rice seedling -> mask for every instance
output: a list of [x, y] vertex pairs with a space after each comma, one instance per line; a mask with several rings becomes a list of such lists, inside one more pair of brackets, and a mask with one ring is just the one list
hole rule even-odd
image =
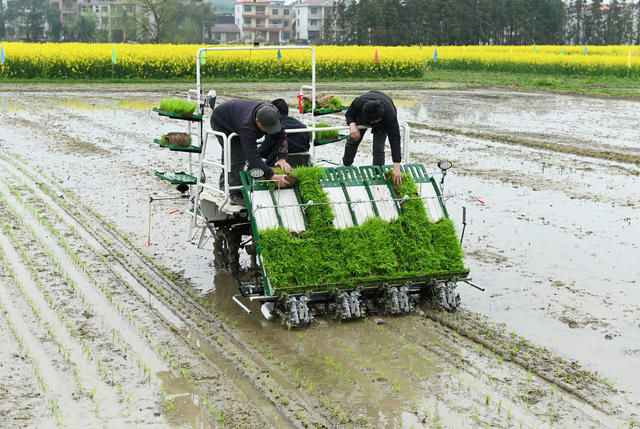
[[172, 397], [167, 400], [166, 407], [168, 412], [171, 413], [174, 411], [175, 405], [175, 397]]

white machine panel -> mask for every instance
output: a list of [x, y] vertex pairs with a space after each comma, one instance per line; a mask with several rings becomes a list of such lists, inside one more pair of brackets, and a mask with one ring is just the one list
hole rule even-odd
[[372, 204], [370, 201], [370, 197], [365, 187], [363, 186], [349, 186], [345, 188], [349, 194], [349, 198], [351, 202], [351, 206], [355, 214], [358, 225], [362, 225], [367, 219], [375, 216]]
[[376, 204], [380, 217], [386, 221], [390, 221], [398, 217], [398, 212], [396, 204], [387, 185], [370, 185], [370, 189]]
[[292, 188], [274, 190], [274, 194], [278, 207], [278, 211], [281, 217], [283, 226], [289, 230], [295, 232], [302, 232], [306, 230], [302, 210], [297, 199], [295, 192]]
[[263, 190], [261, 191], [254, 191], [252, 198], [252, 206], [258, 229], [260, 231], [271, 228], [277, 228], [279, 224], [277, 216], [269, 190]]
[[428, 213], [429, 218], [432, 222], [436, 222], [444, 216], [443, 210], [440, 204], [439, 198], [432, 184], [433, 183], [418, 183], [419, 194], [423, 199], [424, 204], [426, 209]]
[[328, 187], [323, 189], [327, 192], [330, 202], [337, 203], [332, 205], [335, 215], [333, 223], [336, 228], [340, 229], [344, 229], [353, 225], [353, 220], [348, 206], [346, 203], [346, 197], [341, 187]]

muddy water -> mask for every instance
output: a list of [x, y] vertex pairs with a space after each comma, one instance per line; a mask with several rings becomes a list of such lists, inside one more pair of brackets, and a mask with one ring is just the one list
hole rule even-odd
[[[639, 154], [637, 122], [640, 102], [490, 90], [462, 91], [389, 91], [397, 102], [400, 119], [415, 124], [412, 134], [412, 159], [433, 166], [440, 157], [452, 160], [455, 167], [446, 178], [446, 193], [456, 194], [448, 202], [449, 212], [461, 231], [461, 207], [466, 206], [468, 218], [464, 242], [474, 281], [488, 289], [483, 293], [461, 285], [464, 308], [506, 323], [509, 329], [551, 349], [565, 359], [576, 359], [638, 396], [640, 383], [640, 293], [637, 285], [640, 187], [637, 166], [572, 155], [534, 150], [478, 137], [473, 138], [437, 131], [436, 127], [538, 140], [577, 147], [597, 147]], [[153, 177], [153, 171], [187, 171], [187, 155], [160, 150], [151, 140], [169, 131], [182, 130], [183, 124], [157, 117], [149, 109], [168, 93], [84, 92], [38, 93], [39, 103], [33, 103], [33, 94], [1, 91], [0, 144], [56, 178], [126, 233], [149, 255], [191, 281], [207, 295], [250, 343], [252, 339], [286, 365], [298, 368], [303, 378], [329, 394], [329, 402], [338, 404], [344, 395], [352, 396], [351, 404], [360, 404], [365, 420], [383, 425], [398, 419], [410, 427], [416, 415], [408, 410], [404, 391], [362, 390], [339, 369], [358, 369], [351, 352], [357, 353], [359, 346], [388, 353], [385, 335], [371, 335], [370, 344], [362, 341], [373, 329], [364, 323], [342, 325], [323, 319], [301, 339], [262, 319], [256, 306], [249, 316], [231, 302], [233, 283], [225, 273], [216, 274], [210, 264], [210, 243], [201, 251], [185, 243], [188, 212], [169, 213], [186, 205], [180, 200], [159, 200], [152, 203], [151, 233], [148, 237], [149, 197], [176, 196], [174, 189]], [[425, 380], [438, 381], [445, 367], [416, 363]], [[318, 149], [319, 158], [340, 160], [341, 147], [325, 146]], [[365, 141], [355, 163], [365, 164], [370, 161], [370, 140]], [[285, 94], [261, 93], [253, 96], [266, 100], [285, 95], [294, 100], [294, 91]], [[402, 373], [386, 363], [383, 368], [402, 381]], [[293, 372], [288, 380], [277, 380], [283, 386], [298, 384]], [[358, 93], [340, 92], [345, 102]], [[392, 328], [402, 329], [397, 320], [386, 320]], [[453, 411], [447, 420], [461, 426]], [[338, 116], [327, 118], [326, 122], [342, 123]], [[426, 403], [432, 400], [423, 395], [415, 400]], [[431, 341], [430, 332], [424, 332], [424, 342]], [[317, 350], [336, 350], [330, 356]]]

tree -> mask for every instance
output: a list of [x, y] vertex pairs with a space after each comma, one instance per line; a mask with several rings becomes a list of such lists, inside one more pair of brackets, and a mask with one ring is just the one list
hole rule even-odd
[[583, 0], [576, 0], [573, 5], [573, 9], [571, 14], [573, 19], [573, 24], [570, 28], [572, 35], [569, 39], [569, 42], [578, 45], [584, 43], [584, 19], [585, 21], [584, 12], [584, 4]]
[[46, 16], [46, 20], [49, 27], [49, 39], [59, 43], [61, 37], [62, 31], [62, 25], [60, 12], [59, 8], [54, 6], [50, 4], [47, 9]]
[[585, 42], [588, 42], [592, 44], [601, 44], [603, 41], [603, 29], [602, 6], [602, 0], [592, 0], [589, 10], [588, 18], [585, 23]]
[[96, 19], [93, 14], [89, 13], [82, 13], [77, 16], [75, 24], [75, 39], [80, 42], [89, 42], [94, 40], [96, 34], [97, 24]]
[[346, 43], [348, 36], [346, 13], [346, 5], [345, 0], [337, 0], [333, 2], [333, 6], [328, 17], [324, 20], [323, 25], [322, 38], [321, 42], [327, 44], [338, 44], [338, 45]]
[[635, 44], [640, 45], [640, 0], [639, 0], [636, 6], [636, 21], [635, 19], [636, 25], [636, 40]]
[[127, 4], [114, 4], [112, 7], [112, 12], [111, 23], [112, 29], [111, 40], [115, 42], [123, 42], [131, 40], [137, 40], [137, 23], [135, 11]]
[[172, 43], [185, 44], [191, 44], [198, 43], [202, 40], [203, 34], [201, 25], [193, 20], [193, 18], [189, 17], [181, 22], [174, 31], [169, 34], [169, 38]]
[[29, 41], [36, 41], [44, 38], [44, 32], [45, 16], [48, 5], [48, 0], [15, 0], [8, 3], [6, 18], [7, 22], [11, 22], [19, 28], [17, 36]]
[[4, 2], [0, 1], [0, 39], [5, 39], [6, 37], [6, 24], [5, 26], [6, 18], [6, 14], [4, 6]]
[[617, 0], [612, 0], [604, 18], [604, 27], [603, 42], [608, 45], [619, 44], [620, 42], [621, 34], [620, 34], [622, 22], [621, 12], [622, 12]]

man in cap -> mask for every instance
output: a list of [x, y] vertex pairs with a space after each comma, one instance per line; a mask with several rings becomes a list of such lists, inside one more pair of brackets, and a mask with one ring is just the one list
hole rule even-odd
[[393, 167], [392, 172], [392, 180], [397, 185], [402, 184], [402, 174], [400, 170], [401, 155], [400, 134], [396, 108], [389, 96], [380, 91], [369, 91], [354, 100], [345, 113], [346, 121], [350, 128], [350, 135], [346, 142], [342, 165], [348, 166], [352, 165], [360, 143], [366, 131], [358, 129], [358, 125], [372, 126], [373, 142], [373, 165], [385, 165], [384, 142], [388, 136], [392, 154]]
[[[278, 98], [271, 102], [277, 109], [280, 115], [282, 124], [285, 129], [301, 129], [306, 128], [306, 125], [300, 121], [288, 115], [289, 111], [288, 105], [284, 99]], [[306, 131], [301, 133], [289, 133], [287, 137], [288, 154], [307, 152], [310, 147], [310, 136]], [[266, 135], [264, 141], [258, 149], [258, 153], [265, 161], [269, 165], [273, 165], [278, 159], [279, 152], [275, 141], [270, 135]]]
[[[275, 174], [258, 155], [256, 141], [266, 134], [272, 136], [278, 149], [278, 161], [274, 163], [287, 173], [292, 170], [286, 160], [287, 152], [286, 134], [282, 125], [278, 111], [275, 106], [267, 102], [242, 99], [232, 99], [223, 103], [213, 110], [210, 120], [211, 128], [229, 135], [233, 133], [239, 134], [230, 140], [230, 170], [228, 179], [230, 186], [241, 186], [240, 172], [248, 161], [249, 168], [259, 168], [263, 170], [265, 179], [276, 181], [279, 186], [283, 187], [288, 185], [284, 175]], [[241, 192], [236, 190], [231, 192], [231, 203], [244, 203]], [[223, 140], [219, 139], [221, 145]]]

